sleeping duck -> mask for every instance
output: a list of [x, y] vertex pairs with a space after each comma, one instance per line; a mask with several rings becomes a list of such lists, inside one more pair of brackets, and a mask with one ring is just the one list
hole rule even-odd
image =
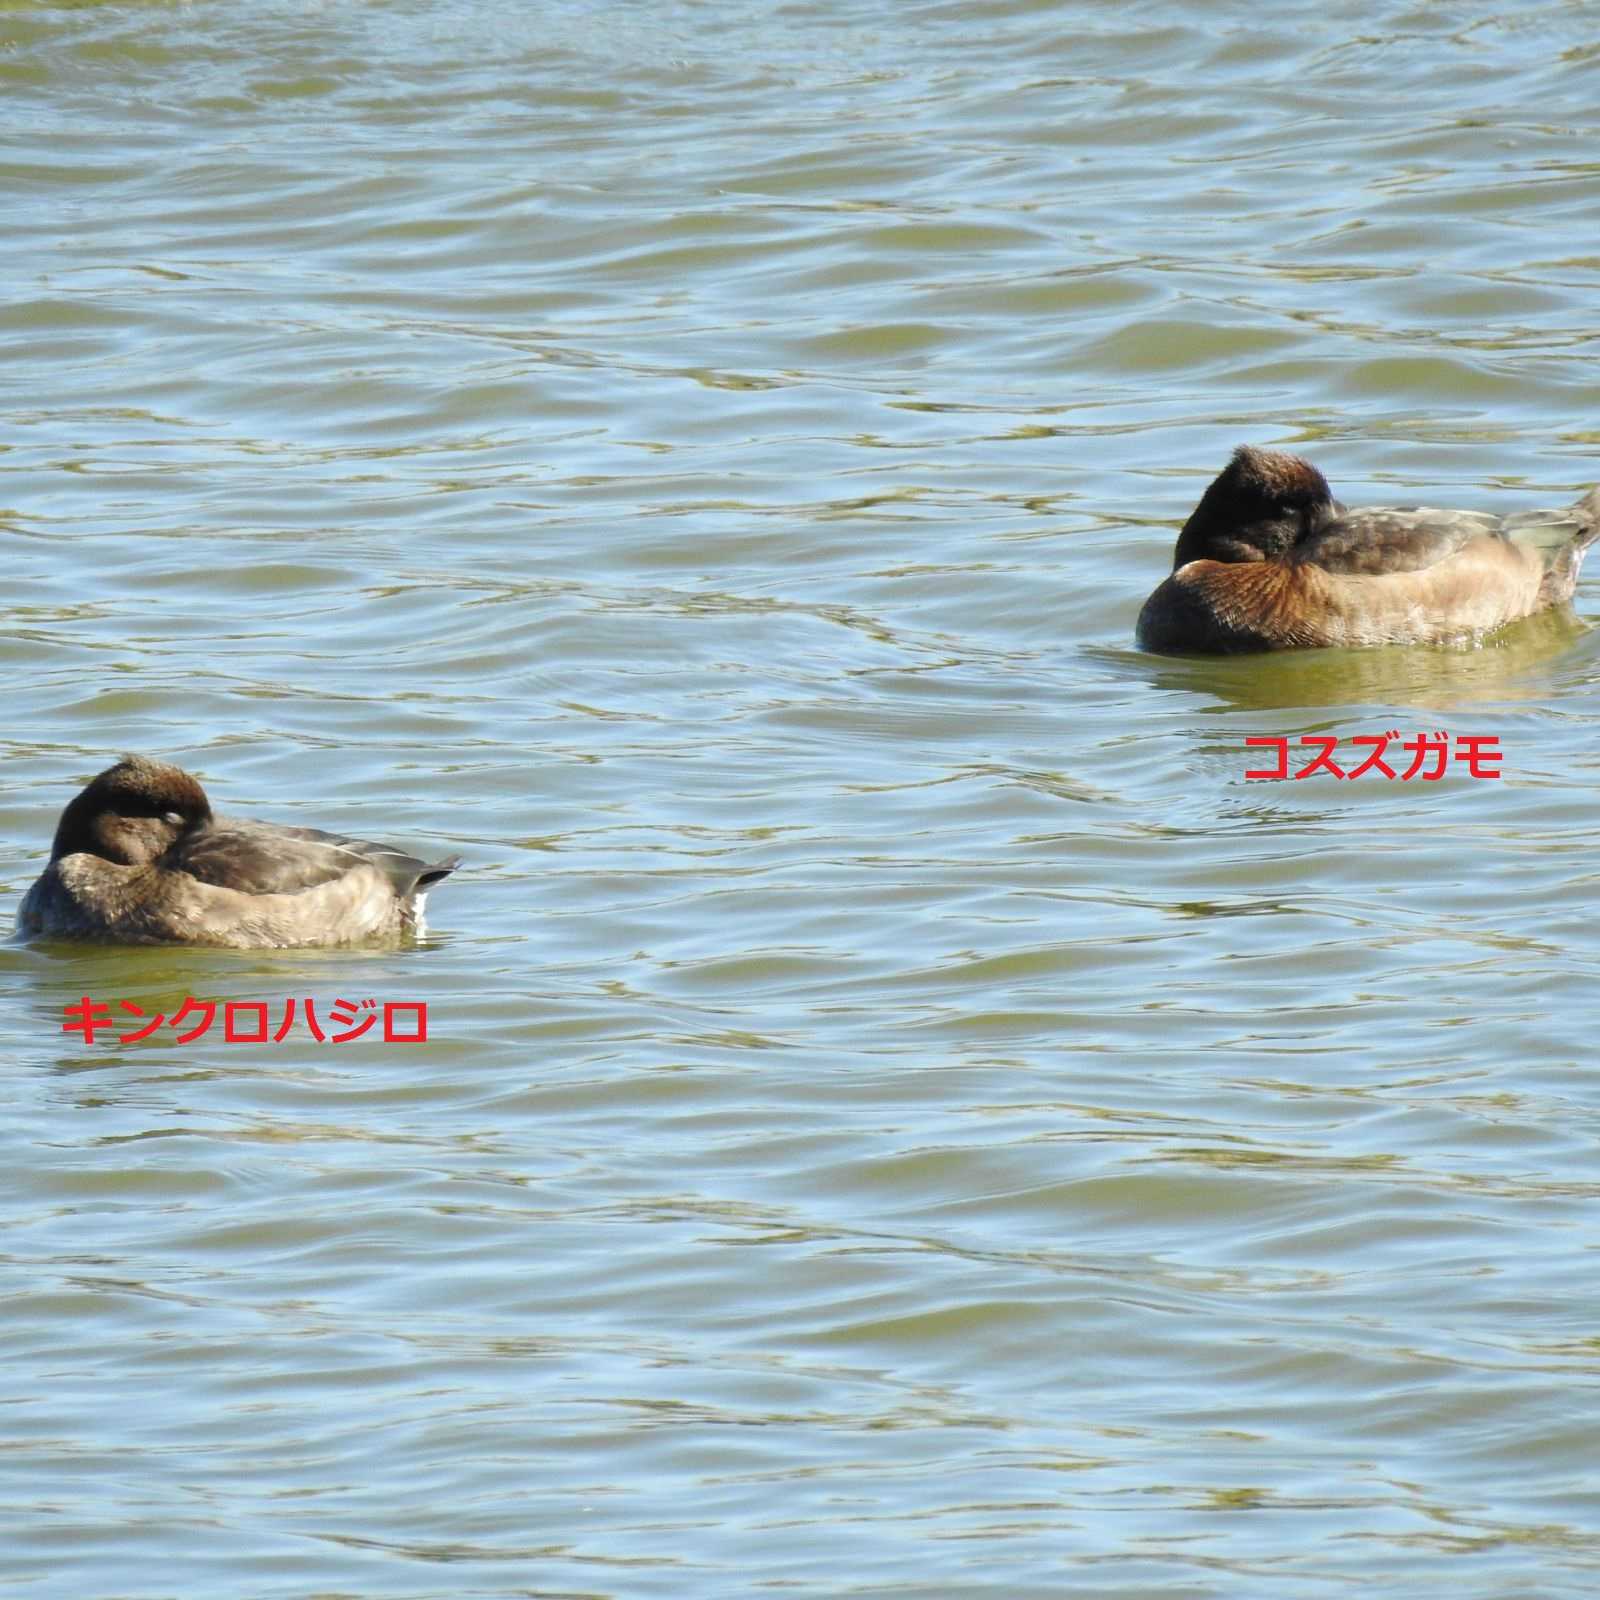
[[1206, 491], [1178, 537], [1172, 574], [1149, 596], [1138, 619], [1137, 640], [1145, 649], [1170, 654], [1240, 653], [1281, 649], [1464, 641], [1571, 598], [1586, 548], [1600, 536], [1600, 487], [1566, 509], [1522, 512], [1503, 518], [1484, 513], [1418, 507], [1345, 510], [1317, 468], [1294, 454], [1243, 446]]
[[199, 780], [175, 766], [132, 754], [100, 774], [65, 808], [56, 831], [49, 865], [23, 898], [17, 929], [27, 935], [120, 943], [197, 945], [248, 948], [340, 945], [415, 931], [421, 924], [425, 891], [459, 865], [458, 856], [431, 865], [387, 846], [318, 831], [214, 816]]

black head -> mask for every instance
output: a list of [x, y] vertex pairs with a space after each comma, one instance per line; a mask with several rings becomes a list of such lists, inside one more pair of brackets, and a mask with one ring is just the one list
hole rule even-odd
[[183, 834], [210, 821], [210, 805], [199, 781], [179, 768], [140, 756], [127, 756], [96, 777], [64, 810], [52, 845], [52, 861], [81, 851], [121, 865], [143, 865], [160, 858]]
[[1259, 561], [1281, 556], [1303, 535], [1343, 509], [1333, 498], [1323, 474], [1303, 458], [1282, 452], [1241, 445], [1224, 471], [1210, 484], [1180, 534], [1175, 553], [1174, 569], [1199, 558], [1231, 563]]

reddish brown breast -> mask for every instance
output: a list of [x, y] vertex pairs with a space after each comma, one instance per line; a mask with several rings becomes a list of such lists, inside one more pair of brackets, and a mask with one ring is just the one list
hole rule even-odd
[[1496, 536], [1471, 539], [1456, 554], [1431, 566], [1397, 573], [1330, 572], [1317, 565], [1292, 561], [1239, 564], [1193, 561], [1170, 576], [1147, 601], [1138, 622], [1138, 640], [1144, 648], [1163, 653], [1234, 653], [1308, 647], [1348, 647], [1395, 643], [1437, 643], [1479, 636], [1540, 608], [1543, 568], [1536, 557]]

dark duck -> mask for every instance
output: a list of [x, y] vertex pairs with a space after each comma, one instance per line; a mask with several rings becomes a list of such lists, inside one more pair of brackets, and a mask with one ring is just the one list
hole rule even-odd
[[264, 948], [340, 945], [375, 939], [391, 940], [420, 928], [425, 892], [459, 865], [459, 857], [430, 864], [382, 844], [315, 830], [215, 816], [200, 782], [182, 769], [142, 756], [128, 756], [97, 776], [66, 806], [56, 830], [49, 865], [23, 898], [17, 927], [24, 935], [118, 943]]
[[1463, 642], [1571, 598], [1587, 547], [1600, 535], [1600, 487], [1565, 509], [1519, 512], [1510, 516], [1426, 507], [1377, 507], [1349, 510], [1334, 498], [1322, 473], [1301, 456], [1244, 445], [1207, 489], [1179, 535], [1172, 573], [1147, 600], [1138, 619], [1137, 640], [1147, 650], [1171, 654], [1247, 653], [1282, 649]]

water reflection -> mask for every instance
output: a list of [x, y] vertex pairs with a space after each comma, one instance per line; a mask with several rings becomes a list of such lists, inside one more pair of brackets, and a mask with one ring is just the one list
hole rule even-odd
[[1410, 707], [1444, 711], [1495, 704], [1541, 701], [1549, 696], [1559, 668], [1592, 630], [1568, 605], [1511, 623], [1477, 646], [1388, 646], [1368, 649], [1287, 651], [1247, 656], [1209, 657], [1164, 657], [1128, 651], [1089, 651], [1117, 664], [1119, 671], [1144, 676], [1153, 687], [1202, 695], [1215, 701], [1212, 711], [1360, 705]]

